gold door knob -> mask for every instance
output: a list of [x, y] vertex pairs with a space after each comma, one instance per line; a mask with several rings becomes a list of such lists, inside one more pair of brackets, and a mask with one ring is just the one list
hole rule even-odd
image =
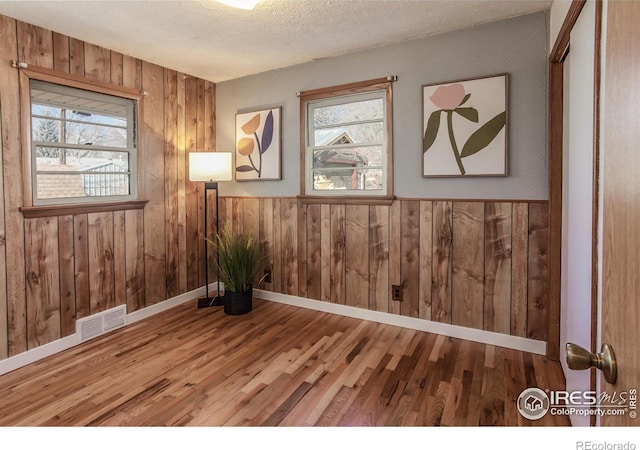
[[570, 369], [575, 370], [585, 370], [593, 367], [602, 370], [606, 381], [611, 384], [615, 384], [617, 377], [617, 365], [613, 349], [610, 344], [602, 344], [601, 353], [595, 354], [573, 343], [566, 343], [566, 360]]

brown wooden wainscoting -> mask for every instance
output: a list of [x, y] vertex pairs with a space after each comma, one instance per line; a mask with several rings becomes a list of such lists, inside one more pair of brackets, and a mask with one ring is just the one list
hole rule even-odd
[[[548, 281], [547, 266], [548, 202], [483, 201], [395, 200], [391, 206], [324, 204], [305, 204], [293, 198], [267, 198], [227, 197], [220, 200], [220, 223], [238, 231], [253, 232], [269, 256], [266, 269], [272, 273], [272, 282], [261, 286], [264, 290], [490, 331], [544, 341], [547, 337]], [[401, 285], [403, 302], [391, 301], [391, 285]]]

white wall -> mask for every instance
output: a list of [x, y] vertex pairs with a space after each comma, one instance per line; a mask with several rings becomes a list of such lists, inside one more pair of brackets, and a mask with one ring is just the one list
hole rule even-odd
[[[548, 199], [547, 135], [548, 15], [546, 11], [463, 30], [338, 57], [324, 59], [217, 84], [216, 90], [217, 150], [232, 151], [234, 147], [234, 122], [236, 113], [266, 107], [282, 106], [283, 120], [283, 180], [221, 183], [221, 195], [264, 196], [294, 196], [300, 193], [299, 102], [295, 92], [394, 75], [400, 77], [393, 87], [395, 196], [417, 198]], [[502, 73], [509, 72], [509, 177], [422, 179], [421, 172], [422, 144], [422, 85]]]

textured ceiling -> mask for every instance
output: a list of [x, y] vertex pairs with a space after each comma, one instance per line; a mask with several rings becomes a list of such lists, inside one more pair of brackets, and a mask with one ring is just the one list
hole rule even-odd
[[550, 8], [552, 0], [442, 0], [264, 0], [252, 11], [236, 9], [211, 0], [153, 1], [88, 1], [0, 1], [0, 13], [157, 64], [206, 79], [217, 82], [324, 58], [477, 25]]

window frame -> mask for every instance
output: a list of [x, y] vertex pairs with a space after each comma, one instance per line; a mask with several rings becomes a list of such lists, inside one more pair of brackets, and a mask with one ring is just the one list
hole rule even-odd
[[[139, 156], [141, 145], [141, 138], [140, 119], [142, 113], [144, 94], [137, 90], [44, 68], [29, 65], [25, 68], [21, 68], [19, 73], [22, 139], [23, 167], [23, 206], [21, 210], [26, 217], [40, 214], [39, 210], [46, 211], [50, 215], [59, 215], [58, 210], [67, 214], [77, 209], [87, 212], [99, 212], [103, 210], [112, 210], [120, 205], [122, 210], [143, 208], [147, 201], [140, 200], [142, 193], [142, 178], [140, 172]], [[130, 100], [134, 101], [133, 114], [134, 152], [130, 152], [130, 190], [130, 194], [126, 196], [90, 197], [86, 199], [72, 198], [49, 199], [36, 201], [35, 196], [35, 158], [33, 150], [32, 133], [31, 80], [49, 83]]]
[[[339, 203], [382, 204], [389, 203], [394, 199], [393, 188], [393, 119], [392, 96], [392, 83], [395, 77], [389, 77], [323, 88], [299, 93], [300, 101], [300, 177], [300, 200], [310, 203]], [[387, 189], [382, 191], [353, 190], [313, 191], [313, 157], [310, 151], [310, 133], [309, 112], [317, 107], [318, 103], [327, 103], [320, 106], [328, 106], [332, 103], [343, 103], [338, 99], [359, 95], [363, 98], [369, 93], [382, 92], [381, 97], [384, 101], [384, 122], [386, 137], [383, 147], [383, 171], [384, 180], [383, 185]]]

